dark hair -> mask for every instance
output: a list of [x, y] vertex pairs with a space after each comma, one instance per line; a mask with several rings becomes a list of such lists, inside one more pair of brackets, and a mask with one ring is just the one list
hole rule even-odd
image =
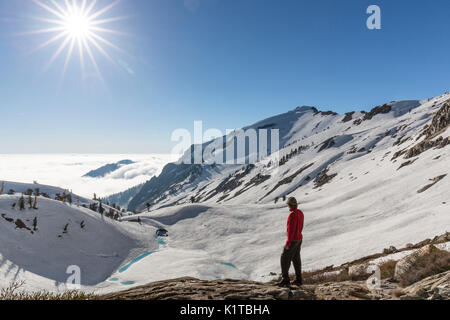
[[298, 205], [299, 204], [295, 205], [288, 204], [288, 207], [291, 209], [298, 209]]

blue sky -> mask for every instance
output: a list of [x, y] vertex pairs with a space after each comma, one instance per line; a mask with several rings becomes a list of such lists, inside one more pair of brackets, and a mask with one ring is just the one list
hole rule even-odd
[[[194, 120], [203, 120], [205, 128], [230, 129], [244, 126], [270, 116], [288, 111], [300, 105], [312, 105], [322, 109], [344, 112], [357, 109], [368, 109], [392, 100], [429, 98], [449, 90], [450, 44], [448, 40], [450, 4], [448, 0], [419, 1], [307, 0], [124, 0], [106, 13], [105, 17], [129, 16], [126, 20], [111, 22], [106, 26], [126, 33], [122, 35], [108, 34], [104, 37], [122, 48], [126, 53], [107, 48], [115, 64], [96, 51], [94, 55], [104, 80], [103, 85], [90, 68], [83, 79], [78, 57], [75, 53], [63, 77], [64, 53], [44, 72], [45, 66], [58, 47], [56, 43], [30, 54], [33, 49], [50, 38], [51, 34], [17, 35], [49, 25], [31, 19], [32, 16], [50, 16], [30, 0], [0, 0], [0, 110], [3, 138], [0, 142], [0, 153], [169, 153], [175, 143], [170, 141], [172, 131], [180, 127], [193, 131]], [[382, 11], [382, 30], [368, 30], [366, 26], [366, 8], [373, 3], [379, 5]], [[98, 9], [113, 1], [99, 0]]]

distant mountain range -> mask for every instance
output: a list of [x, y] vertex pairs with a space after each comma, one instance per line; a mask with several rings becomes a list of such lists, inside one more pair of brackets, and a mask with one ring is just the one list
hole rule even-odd
[[97, 169], [90, 171], [82, 177], [100, 178], [104, 177], [109, 174], [117, 170], [121, 167], [127, 165], [133, 164], [136, 162], [129, 160], [121, 160], [120, 162], [105, 165]]

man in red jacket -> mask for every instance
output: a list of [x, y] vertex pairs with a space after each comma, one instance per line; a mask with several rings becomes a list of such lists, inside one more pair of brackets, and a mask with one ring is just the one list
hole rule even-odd
[[303, 238], [302, 234], [304, 223], [304, 215], [302, 211], [298, 209], [298, 203], [295, 197], [288, 198], [287, 204], [290, 210], [287, 226], [287, 241], [281, 256], [282, 281], [278, 284], [281, 286], [289, 286], [290, 284], [289, 270], [292, 262], [294, 266], [296, 275], [296, 280], [292, 283], [295, 285], [302, 286], [302, 273], [300, 252]]

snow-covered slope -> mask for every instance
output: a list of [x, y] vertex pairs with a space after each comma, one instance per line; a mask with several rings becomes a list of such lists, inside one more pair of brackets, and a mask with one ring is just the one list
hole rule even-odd
[[66, 290], [64, 284], [70, 275], [66, 273], [68, 266], [78, 266], [81, 270], [81, 285], [91, 286], [104, 281], [129, 257], [133, 255], [133, 250], [139, 250], [147, 245], [150, 237], [146, 234], [126, 231], [119, 222], [106, 218], [88, 209], [42, 197], [38, 197], [38, 209], [29, 209], [27, 204], [25, 210], [19, 210], [18, 205], [13, 209], [12, 204], [18, 202], [19, 196], [1, 195], [0, 203], [0, 287], [5, 287], [14, 281], [25, 281], [25, 288], [32, 289]]

